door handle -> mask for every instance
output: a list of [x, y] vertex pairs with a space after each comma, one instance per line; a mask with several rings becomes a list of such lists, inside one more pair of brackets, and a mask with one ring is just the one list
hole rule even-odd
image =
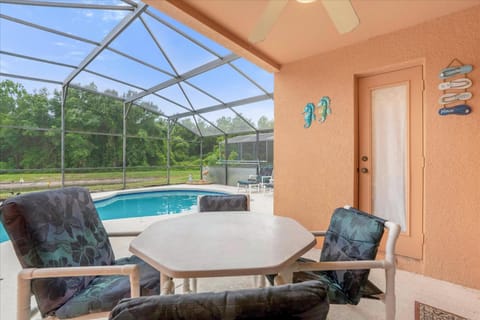
[[362, 168], [361, 167], [360, 172], [366, 174], [364, 173], [368, 173], [368, 169], [366, 168]]

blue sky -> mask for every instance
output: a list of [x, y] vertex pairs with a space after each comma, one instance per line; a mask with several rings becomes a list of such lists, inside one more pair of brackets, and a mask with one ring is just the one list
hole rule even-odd
[[[142, 14], [143, 22], [138, 18], [100, 54], [86, 69], [95, 72], [130, 83], [136, 87], [131, 87], [108, 80], [83, 71], [71, 83], [86, 85], [94, 81], [100, 91], [114, 88], [121, 96], [129, 90], [140, 92], [140, 88], [147, 89], [171, 78], [176, 73], [181, 74], [232, 52], [154, 9], [148, 8], [149, 12], [153, 13], [168, 23], [173, 25], [189, 36], [202, 43], [207, 49], [202, 48], [173, 31], [147, 14]], [[4, 19], [0, 19], [0, 50], [39, 58], [74, 66], [78, 65], [113, 28], [132, 11], [120, 10], [78, 9], [5, 4], [0, 4], [0, 13], [4, 15], [50, 28], [88, 40], [88, 43], [40, 30]], [[190, 103], [196, 108], [201, 108], [264, 94], [265, 92], [240, 75], [228, 64], [187, 80], [191, 85], [186, 84], [181, 87], [187, 94], [190, 102], [187, 101], [178, 85], [163, 89], [157, 93], [169, 98], [173, 104], [155, 96], [147, 96], [141, 99], [156, 104], [162, 112], [168, 115], [187, 111], [175, 104], [190, 108]], [[58, 66], [0, 54], [0, 72], [44, 79], [62, 82], [75, 69], [64, 66]], [[273, 75], [262, 70], [244, 59], [234, 60], [232, 65], [240, 69], [268, 92], [273, 92]], [[273, 100], [268, 100], [254, 104], [238, 107], [237, 111], [255, 123], [261, 115], [273, 120]], [[17, 80], [30, 90], [46, 87], [50, 90], [61, 87], [34, 81]], [[62, 0], [66, 3], [87, 3], [128, 6], [120, 0], [88, 1]], [[208, 114], [204, 117], [213, 122], [220, 116], [235, 116], [230, 110]], [[117, 54], [115, 49], [160, 69], [158, 71]], [[169, 64], [145, 27], [144, 23], [149, 27], [173, 66]], [[196, 90], [195, 86], [204, 91]]]

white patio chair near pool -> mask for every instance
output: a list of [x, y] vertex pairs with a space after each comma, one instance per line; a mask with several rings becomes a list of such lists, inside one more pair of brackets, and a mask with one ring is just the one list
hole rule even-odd
[[238, 193], [243, 189], [249, 193], [251, 193], [253, 190], [260, 191], [261, 188], [263, 188], [264, 184], [270, 183], [271, 179], [273, 183], [273, 168], [270, 166], [260, 167], [258, 175], [249, 175], [247, 180], [238, 180], [237, 185]]

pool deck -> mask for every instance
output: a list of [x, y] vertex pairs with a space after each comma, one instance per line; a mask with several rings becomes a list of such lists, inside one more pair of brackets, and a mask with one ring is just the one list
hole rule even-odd
[[[480, 320], [480, 290], [476, 290], [397, 269], [396, 280], [397, 310], [397, 320], [414, 319], [415, 311], [414, 302], [418, 301], [450, 311], [472, 320]], [[0, 278], [4, 278], [0, 283], [0, 320], [15, 319], [16, 299], [16, 275], [21, 268], [10, 244], [10, 242], [0, 244]], [[369, 320], [384, 319], [384, 305], [378, 301], [363, 299], [357, 306], [339, 305], [331, 305], [328, 319]], [[253, 287], [253, 277], [227, 277], [223, 278], [206, 278], [198, 279], [198, 288], [200, 292], [209, 291], [216, 291], [249, 288]], [[159, 216], [103, 221], [108, 231], [140, 231], [153, 222], [158, 220], [170, 218], [172, 215]], [[273, 214], [273, 192], [261, 193], [253, 192], [251, 196], [251, 213], [256, 214]], [[237, 193], [237, 187], [217, 185], [176, 185], [156, 188], [135, 189], [129, 192], [180, 189], [212, 190], [222, 192]], [[132, 238], [112, 238], [111, 242], [117, 257], [132, 255], [128, 250], [128, 246]], [[372, 270], [369, 278], [381, 288], [384, 286], [382, 270]], [[92, 193], [93, 199], [98, 199], [113, 195], [112, 192]], [[314, 249], [308, 253], [309, 258], [319, 259], [319, 249]], [[178, 278], [175, 282], [177, 293], [182, 293], [182, 280]], [[192, 211], [197, 211], [194, 207]], [[40, 319], [38, 315], [35, 319]]]

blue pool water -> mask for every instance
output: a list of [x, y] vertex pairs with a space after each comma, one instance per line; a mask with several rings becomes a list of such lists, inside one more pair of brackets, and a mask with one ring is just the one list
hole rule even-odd
[[5, 241], [8, 240], [8, 237], [3, 227], [4, 226], [0, 224], [0, 243]]
[[[196, 204], [198, 195], [206, 195], [225, 194], [218, 192], [191, 190], [167, 190], [162, 191], [135, 193], [120, 195], [115, 196], [107, 199], [95, 201], [95, 205], [102, 220], [129, 218], [136, 217], [160, 215], [181, 213], [189, 210]], [[2, 225], [0, 223], [0, 243], [9, 239]]]
[[120, 195], [104, 200], [95, 201], [95, 205], [102, 220], [116, 219], [156, 215], [175, 214], [190, 210], [197, 202], [197, 195], [214, 194], [222, 194], [224, 193], [192, 190], [168, 190], [166, 191], [148, 192]]

